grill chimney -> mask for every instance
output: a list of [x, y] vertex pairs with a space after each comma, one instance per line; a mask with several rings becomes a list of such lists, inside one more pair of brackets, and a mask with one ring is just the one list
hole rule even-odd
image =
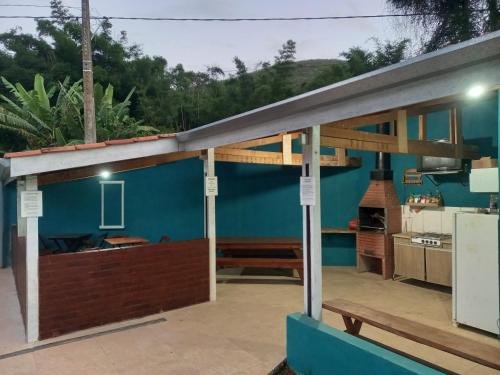
[[[393, 172], [391, 169], [391, 158], [390, 154], [382, 152], [377, 152], [375, 160], [375, 169], [371, 171], [371, 175], [370, 176], [371, 180], [377, 180], [381, 181], [386, 180], [393, 180]], [[377, 124], [377, 133], [381, 134], [390, 135], [390, 123], [385, 123], [383, 124]]]

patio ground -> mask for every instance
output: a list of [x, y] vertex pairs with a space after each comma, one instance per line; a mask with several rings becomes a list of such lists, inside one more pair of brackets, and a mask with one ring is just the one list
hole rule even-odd
[[[303, 291], [301, 285], [289, 279], [226, 275], [219, 277], [217, 302], [203, 304], [168, 312], [132, 322], [116, 324], [63, 337], [50, 342], [121, 327], [160, 318], [167, 320], [101, 335], [95, 335], [81, 340], [39, 349], [32, 352], [0, 359], [0, 375], [38, 374], [93, 374], [266, 374], [285, 357], [285, 318], [288, 313], [303, 310]], [[375, 308], [412, 319], [493, 345], [500, 345], [496, 338], [479, 334], [471, 330], [455, 328], [451, 325], [451, 296], [447, 290], [429, 288], [414, 284], [381, 280], [380, 276], [369, 273], [358, 274], [352, 268], [324, 268], [324, 299], [340, 297], [359, 302]], [[0, 356], [31, 347], [23, 341], [23, 330], [11, 270], [2, 268], [0, 275]], [[468, 374], [494, 374], [499, 372], [364, 325], [362, 333], [366, 336], [459, 373]], [[324, 322], [339, 328], [344, 328], [340, 316], [324, 311]]]

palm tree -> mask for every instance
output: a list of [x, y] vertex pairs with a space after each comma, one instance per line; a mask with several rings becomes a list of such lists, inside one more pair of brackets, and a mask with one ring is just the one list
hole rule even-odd
[[[46, 90], [43, 76], [37, 74], [35, 77], [33, 90], [28, 91], [19, 83], [13, 84], [2, 77], [1, 79], [6, 88], [11, 92], [13, 99], [0, 94], [0, 128], [16, 134], [26, 140], [27, 148], [36, 148], [68, 145], [82, 143], [83, 133], [83, 98], [81, 80], [69, 85], [69, 77], [63, 82]], [[115, 104], [113, 96], [114, 90], [111, 84], [104, 90], [100, 84], [96, 84], [95, 89], [96, 115], [96, 123], [98, 140], [104, 140], [152, 134], [159, 132], [156, 128], [142, 125], [142, 123], [129, 116], [130, 98], [135, 90], [131, 90], [124, 101]]]

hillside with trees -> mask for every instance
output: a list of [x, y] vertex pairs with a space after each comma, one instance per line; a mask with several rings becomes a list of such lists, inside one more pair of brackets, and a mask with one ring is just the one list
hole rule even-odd
[[[220, 67], [212, 66], [203, 72], [188, 71], [180, 64], [172, 66], [165, 57], [144, 55], [138, 45], [129, 42], [126, 31], [122, 31], [119, 38], [113, 38], [111, 21], [103, 19], [92, 38], [96, 106], [103, 114], [97, 121], [98, 140], [102, 140], [163, 132], [183, 131], [321, 87], [398, 62], [408, 57], [409, 40], [376, 42], [373, 51], [354, 46], [340, 55], [340, 59], [296, 61], [296, 43], [291, 40], [285, 41], [272, 61], [263, 61], [252, 72], [240, 58], [234, 56], [235, 73], [227, 75]], [[81, 25], [58, 0], [51, 0], [53, 20], [36, 20], [38, 34], [33, 35], [14, 30], [0, 34], [0, 107], [0, 151], [4, 151], [81, 142], [83, 138], [81, 91]], [[477, 34], [465, 34], [454, 37], [452, 33], [439, 39], [446, 24], [446, 15], [457, 13], [452, 2], [443, 1], [440, 17], [430, 20], [434, 34], [423, 46], [424, 51]], [[421, 2], [388, 0], [394, 10], [410, 12], [434, 7], [434, 2]], [[494, 28], [496, 14], [493, 9], [478, 27], [485, 31]], [[425, 25], [419, 18], [410, 20], [416, 25]]]

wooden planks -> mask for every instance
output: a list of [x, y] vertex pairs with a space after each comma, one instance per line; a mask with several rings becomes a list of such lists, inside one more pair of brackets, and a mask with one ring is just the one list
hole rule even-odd
[[261, 138], [253, 140], [241, 142], [224, 146], [226, 148], [244, 149], [248, 148], [255, 147], [279, 143], [283, 141], [284, 136], [289, 136], [291, 140], [296, 139], [300, 136], [300, 132], [293, 132], [295, 133], [280, 134], [268, 137]]
[[398, 148], [400, 153], [408, 153], [408, 142], [407, 119], [407, 110], [399, 110], [397, 113], [397, 132]]
[[[459, 152], [457, 145], [447, 143], [421, 140], [407, 140], [407, 152], [400, 148], [400, 144], [397, 136], [385, 135], [373, 133], [340, 129], [335, 131], [330, 129], [332, 134], [327, 136], [322, 130], [321, 145], [327, 147], [351, 149], [380, 152], [395, 153], [402, 153], [420, 155], [446, 157], [455, 158]], [[457, 157], [467, 159], [476, 159], [480, 156], [478, 146], [463, 144], [461, 154]]]
[[303, 259], [273, 258], [243, 258], [217, 257], [217, 266], [226, 266], [245, 267], [268, 268], [286, 268], [297, 269], [303, 265]]
[[125, 246], [140, 245], [147, 244], [150, 242], [146, 239], [141, 237], [110, 237], [103, 240], [107, 243], [114, 246]]
[[388, 111], [354, 118], [323, 124], [322, 123], [322, 128], [326, 126], [334, 128], [345, 129], [350, 129], [357, 128], [365, 126], [372, 125], [389, 122], [396, 120], [397, 116], [396, 111]]
[[358, 304], [342, 299], [337, 299], [330, 301], [323, 302], [323, 308], [330, 311], [338, 313], [345, 317], [353, 319], [356, 321], [362, 322], [411, 340], [458, 356], [480, 364], [500, 370], [500, 346], [491, 346], [457, 335], [432, 327]]
[[358, 231], [347, 228], [333, 227], [324, 227], [321, 229], [321, 233], [326, 234], [352, 234], [356, 235], [357, 232]]
[[126, 160], [110, 163], [59, 171], [39, 175], [38, 179], [40, 185], [43, 185], [57, 183], [64, 181], [80, 179], [96, 176], [104, 169], [113, 173], [136, 169], [150, 167], [157, 165], [200, 156], [200, 151], [184, 151], [182, 152], [176, 152], [162, 155]]
[[[302, 280], [303, 276], [302, 242], [300, 238], [288, 237], [219, 237], [217, 240], [217, 249], [221, 250], [224, 254], [236, 255], [236, 257], [217, 257], [217, 266], [255, 267], [262, 268], [288, 268], [295, 269]], [[261, 250], [269, 257], [261, 257]], [[287, 253], [277, 256], [284, 251]]]
[[283, 164], [288, 165], [292, 165], [293, 161], [292, 160], [292, 135], [290, 134], [285, 134], [284, 136], [283, 134], [282, 145]]
[[239, 249], [276, 250], [294, 250], [302, 248], [302, 242], [301, 238], [289, 237], [217, 237], [217, 248], [221, 250]]
[[[215, 149], [215, 160], [218, 161], [244, 163], [278, 165], [285, 165], [285, 161], [282, 152], [260, 151], [255, 150], [237, 149], [223, 147]], [[342, 164], [336, 156], [330, 155], [321, 155], [320, 159], [322, 167], [357, 167], [361, 165], [361, 159], [356, 157], [345, 157], [345, 164]], [[291, 160], [288, 156], [289, 165], [296, 166], [302, 166], [302, 154], [292, 153], [291, 156]]]

